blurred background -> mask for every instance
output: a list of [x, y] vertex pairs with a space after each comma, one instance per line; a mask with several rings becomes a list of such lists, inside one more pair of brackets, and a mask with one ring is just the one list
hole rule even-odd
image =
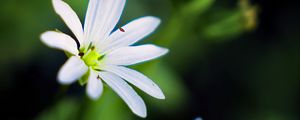
[[[166, 95], [166, 100], [155, 99], [136, 89], [145, 101], [148, 109], [148, 120], [192, 120], [199, 118], [206, 120], [300, 120], [299, 90], [300, 70], [300, 23], [299, 8], [294, 2], [275, 0], [128, 0], [118, 27], [136, 18], [149, 15], [156, 16], [162, 18], [162, 23], [155, 33], [139, 43], [154, 43], [169, 48], [170, 52], [167, 56], [142, 64], [132, 66], [148, 76], [160, 86]], [[106, 87], [102, 96], [98, 101], [90, 101], [85, 94], [85, 88], [76, 83], [69, 86], [60, 86], [56, 79], [57, 73], [61, 65], [68, 59], [62, 51], [51, 49], [41, 43], [39, 36], [43, 31], [58, 29], [66, 33], [72, 34], [60, 18], [55, 14], [50, 0], [7, 0], [0, 3], [0, 48], [1, 52], [0, 65], [1, 120], [25, 120], [29, 119], [40, 120], [136, 120], [143, 119], [134, 115], [126, 105], [110, 88]], [[88, 0], [64, 0], [75, 10], [83, 22]]]

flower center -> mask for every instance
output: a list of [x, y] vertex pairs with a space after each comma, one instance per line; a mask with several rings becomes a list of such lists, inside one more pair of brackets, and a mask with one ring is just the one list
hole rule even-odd
[[103, 57], [104, 56], [102, 56], [97, 52], [93, 50], [89, 51], [86, 53], [85, 54], [82, 58], [82, 59], [85, 63], [87, 66], [92, 67], [94, 68], [99, 66], [100, 64], [100, 62]]

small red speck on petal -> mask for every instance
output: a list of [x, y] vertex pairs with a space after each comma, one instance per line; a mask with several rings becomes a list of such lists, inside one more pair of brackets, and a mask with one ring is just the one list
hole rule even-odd
[[121, 32], [125, 32], [125, 30], [123, 28], [119, 27], [119, 29]]

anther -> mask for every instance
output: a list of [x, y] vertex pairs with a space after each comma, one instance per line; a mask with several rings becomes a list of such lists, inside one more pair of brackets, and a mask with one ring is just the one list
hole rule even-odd
[[91, 50], [95, 50], [95, 46], [93, 46], [92, 45]]
[[101, 80], [100, 76], [98, 74], [97, 79], [100, 80]]
[[125, 32], [125, 30], [123, 28], [119, 27], [119, 29], [121, 32]]
[[83, 55], [84, 57], [84, 53], [82, 52], [81, 51], [78, 55], [82, 57]]

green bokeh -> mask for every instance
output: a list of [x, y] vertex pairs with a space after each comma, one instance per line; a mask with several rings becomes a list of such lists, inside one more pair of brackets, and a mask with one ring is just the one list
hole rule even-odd
[[[219, 49], [244, 35], [250, 35], [256, 28], [259, 24], [257, 19], [259, 6], [253, 5], [244, 0], [234, 1], [234, 7], [228, 7], [219, 1], [212, 0], [128, 0], [121, 20], [117, 26], [121, 26], [138, 17], [150, 15], [162, 18], [162, 23], [155, 33], [139, 43], [153, 43], [170, 49], [170, 53], [165, 57], [144, 64], [132, 66], [146, 75], [158, 84], [165, 93], [166, 100], [158, 100], [151, 97], [135, 88], [145, 101], [148, 109], [148, 118], [159, 118], [160, 115], [168, 116], [164, 118], [176, 118], [175, 115], [187, 109], [186, 105], [197, 96], [197, 92], [191, 92], [191, 88], [185, 81], [183, 77], [188, 75], [187, 70], [195, 67], [197, 63], [205, 61], [205, 58], [213, 54], [214, 48]], [[298, 110], [294, 107], [299, 99], [299, 92], [294, 92], [299, 90], [299, 42], [296, 42], [292, 39], [288, 39], [284, 43], [269, 49], [262, 55], [258, 57], [254, 55], [251, 57], [256, 58], [251, 65], [239, 65], [243, 67], [243, 74], [231, 73], [236, 77], [244, 81], [236, 81], [250, 94], [245, 97], [254, 101], [255, 106], [249, 107], [248, 100], [240, 101], [224, 119], [265, 120], [296, 120], [298, 117], [296, 111]], [[54, 12], [50, 0], [5, 0], [0, 5], [1, 22], [0, 41], [0, 51], [9, 53], [0, 56], [1, 74], [1, 91], [8, 91], [14, 88], [14, 71], [20, 68], [13, 64], [20, 64], [25, 65], [38, 60], [43, 60], [55, 61], [55, 56], [63, 54], [49, 48], [42, 44], [39, 39], [40, 34], [44, 31], [58, 29], [69, 34], [71, 33], [63, 22]], [[141, 119], [133, 114], [123, 101], [109, 87], [105, 87], [102, 97], [97, 101], [90, 101], [84, 93], [77, 96], [64, 94], [51, 104], [35, 115], [35, 119], [40, 120], [72, 120], [76, 119], [91, 120], [124, 120]], [[87, 4], [87, 0], [65, 0], [77, 13], [83, 22], [85, 11]], [[192, 82], [201, 87], [205, 86], [207, 81], [196, 79]], [[226, 65], [231, 64], [235, 56], [230, 56]], [[44, 58], [39, 58], [41, 54], [48, 57]], [[197, 66], [200, 68], [206, 68], [206, 66]], [[296, 34], [294, 38], [300, 38]], [[243, 1], [246, 4], [240, 5]], [[228, 54], [233, 51], [227, 51]], [[43, 61], [38, 64], [43, 64]], [[182, 116], [189, 116], [189, 114]]]

